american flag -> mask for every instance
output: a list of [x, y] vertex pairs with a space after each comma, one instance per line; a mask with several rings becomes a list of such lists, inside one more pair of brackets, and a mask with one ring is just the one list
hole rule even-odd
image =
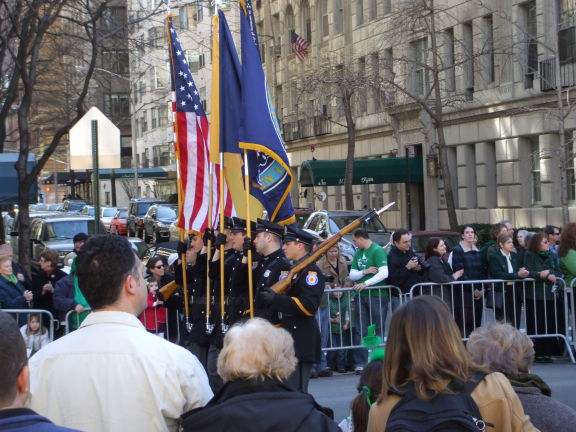
[[292, 48], [294, 52], [301, 62], [309, 52], [307, 50], [311, 43], [300, 36], [293, 30], [291, 32], [291, 42]]
[[[198, 233], [202, 233], [207, 226], [216, 226], [218, 219], [220, 202], [219, 189], [219, 165], [215, 165], [212, 175], [213, 179], [213, 189], [212, 224], [208, 222], [210, 173], [209, 150], [209, 124], [201, 101], [199, 92], [193, 80], [185, 53], [181, 46], [170, 16], [168, 22], [170, 49], [172, 88], [172, 103], [175, 137], [175, 147], [180, 177], [181, 199], [177, 226], [182, 229]], [[225, 196], [225, 216], [234, 216], [234, 210], [228, 187], [224, 184]]]

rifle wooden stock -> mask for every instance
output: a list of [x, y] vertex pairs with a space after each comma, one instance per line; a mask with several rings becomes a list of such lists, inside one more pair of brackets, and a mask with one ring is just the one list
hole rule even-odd
[[162, 287], [158, 290], [161, 295], [163, 300], [161, 301], [165, 301], [169, 299], [177, 289], [179, 287], [178, 286], [175, 281], [172, 281]]
[[351, 232], [360, 226], [362, 222], [367, 221], [380, 214], [374, 210], [371, 210], [368, 214], [355, 220], [343, 228], [337, 233], [333, 235], [320, 244], [317, 250], [311, 254], [305, 259], [294, 266], [290, 271], [288, 276], [284, 279], [280, 280], [270, 287], [276, 294], [282, 294], [287, 291], [295, 274], [297, 274], [311, 264], [315, 262], [333, 246], [339, 242], [343, 236]]

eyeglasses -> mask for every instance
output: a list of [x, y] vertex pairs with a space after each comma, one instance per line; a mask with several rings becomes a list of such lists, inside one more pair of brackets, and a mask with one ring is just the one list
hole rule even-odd
[[160, 265], [159, 265], [153, 267], [157, 269], [164, 268], [164, 265], [162, 264]]
[[553, 235], [559, 235], [562, 233], [558, 232], [554, 232]]

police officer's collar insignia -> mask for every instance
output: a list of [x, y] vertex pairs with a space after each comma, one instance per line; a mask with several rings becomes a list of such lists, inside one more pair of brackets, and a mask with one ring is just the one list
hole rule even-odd
[[310, 271], [307, 276], [306, 279], [306, 283], [311, 286], [313, 286], [317, 284], [318, 282], [318, 277], [317, 272]]
[[288, 277], [289, 273], [289, 271], [281, 271], [279, 278], [279, 280], [281, 280], [287, 277]]
[[267, 270], [265, 271], [263, 276], [266, 277], [268, 277], [269, 276], [271, 272], [270, 270]]

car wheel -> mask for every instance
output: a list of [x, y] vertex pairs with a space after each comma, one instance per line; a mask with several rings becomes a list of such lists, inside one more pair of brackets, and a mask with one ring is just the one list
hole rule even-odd
[[150, 244], [152, 240], [152, 236], [151, 236], [147, 234], [145, 228], [143, 231], [143, 238], [145, 243]]

